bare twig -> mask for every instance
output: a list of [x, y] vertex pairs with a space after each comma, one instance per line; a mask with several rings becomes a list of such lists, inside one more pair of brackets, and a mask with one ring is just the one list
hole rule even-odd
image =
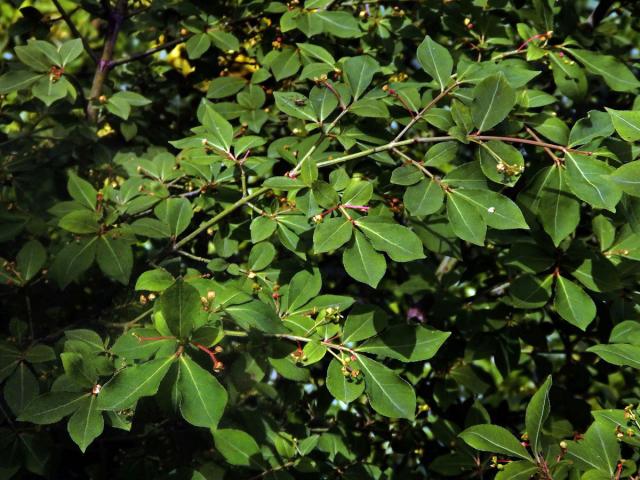
[[128, 57], [110, 61], [109, 66], [111, 68], [128, 63], [134, 61], [140, 60], [160, 51], [173, 47], [186, 41], [192, 36], [190, 35], [186, 35], [168, 42], [163, 43], [163, 44], [140, 53]]

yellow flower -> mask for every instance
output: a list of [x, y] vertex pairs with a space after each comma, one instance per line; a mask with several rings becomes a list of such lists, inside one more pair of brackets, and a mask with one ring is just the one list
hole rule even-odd
[[106, 123], [102, 128], [97, 131], [97, 135], [101, 138], [110, 135], [114, 133], [114, 129], [112, 127], [109, 123]]
[[180, 44], [175, 47], [171, 50], [167, 56], [167, 62], [175, 69], [179, 71], [183, 76], [187, 76], [194, 71], [195, 71], [195, 67], [192, 66], [187, 59], [182, 56], [182, 52], [186, 50], [185, 44]]

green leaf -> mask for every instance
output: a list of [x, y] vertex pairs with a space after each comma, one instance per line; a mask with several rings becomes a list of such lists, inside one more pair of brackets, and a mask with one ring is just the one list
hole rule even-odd
[[70, 330], [66, 330], [65, 335], [68, 339], [83, 343], [83, 352], [87, 350], [92, 353], [101, 353], [105, 351], [105, 347], [104, 342], [101, 338], [95, 331], [87, 329], [74, 329]]
[[349, 108], [349, 111], [357, 116], [371, 118], [389, 118], [389, 111], [385, 103], [381, 100], [370, 98], [363, 98], [352, 103]]
[[640, 111], [623, 111], [606, 108], [607, 111], [611, 117], [611, 120], [616, 131], [620, 136], [623, 139], [629, 142], [634, 142], [640, 140]]
[[155, 215], [162, 221], [169, 225], [171, 234], [176, 236], [183, 232], [190, 224], [193, 214], [193, 210], [190, 202], [185, 198], [168, 198], [156, 206], [154, 210]]
[[444, 90], [450, 79], [453, 68], [453, 60], [448, 50], [443, 46], [432, 40], [430, 36], [426, 36], [422, 42], [418, 47], [417, 52], [417, 56], [421, 66], [432, 78], [438, 82], [442, 90]]
[[556, 282], [556, 293], [554, 302], [554, 306], [559, 315], [565, 320], [584, 331], [589, 324], [594, 320], [596, 313], [596, 307], [590, 296], [586, 294], [582, 288], [575, 283], [559, 275]]
[[274, 96], [277, 108], [282, 112], [293, 117], [314, 122], [319, 121], [308, 99], [302, 94], [295, 92], [274, 92]]
[[525, 274], [514, 281], [510, 286], [509, 291], [511, 295], [511, 303], [518, 308], [527, 308], [527, 309], [544, 307], [551, 297], [551, 289], [554, 277], [549, 275], [542, 279], [530, 274]]
[[570, 460], [583, 469], [587, 469], [594, 468], [603, 473], [609, 478], [613, 478], [620, 455], [620, 446], [613, 428], [601, 421], [594, 421], [585, 434], [582, 440], [578, 441], [568, 441], [566, 458]]
[[636, 197], [640, 197], [640, 160], [630, 162], [623, 165], [614, 171], [611, 176], [616, 185], [627, 194]]
[[350, 246], [345, 249], [343, 253], [343, 264], [346, 271], [351, 277], [372, 287], [375, 289], [385, 273], [387, 265], [384, 255], [377, 252], [363, 234], [355, 229], [353, 241]]
[[313, 298], [317, 296], [320, 292], [322, 284], [320, 273], [316, 268], [314, 271], [303, 270], [295, 274], [292, 278], [289, 284], [289, 288], [287, 296], [287, 311], [291, 312], [308, 303]]
[[84, 239], [78, 242], [74, 242], [67, 245], [59, 252], [55, 258], [51, 268], [51, 274], [61, 288], [65, 288], [71, 281], [75, 280], [90, 267], [94, 260], [97, 246], [97, 237], [93, 237], [89, 239]]
[[542, 428], [549, 415], [550, 411], [549, 391], [551, 387], [552, 381], [551, 376], [548, 376], [546, 380], [533, 396], [527, 407], [525, 419], [526, 429], [531, 447], [536, 457], [543, 451], [542, 438], [543, 433]]
[[255, 218], [251, 223], [250, 227], [251, 237], [252, 242], [255, 243], [265, 240], [271, 236], [275, 231], [278, 225], [273, 219], [265, 216], [261, 216]]
[[479, 161], [465, 162], [449, 171], [442, 181], [446, 186], [464, 188], [487, 189], [488, 187], [486, 177], [482, 171], [481, 166]]
[[343, 327], [342, 340], [343, 343], [360, 341], [371, 337], [383, 331], [387, 324], [387, 317], [383, 310], [377, 307], [372, 306], [356, 305], [351, 311], [348, 316]]
[[176, 355], [172, 355], [167, 358], [162, 358], [154, 360], [141, 364], [128, 367], [119, 372], [110, 382], [104, 385], [98, 397], [98, 408], [101, 410], [122, 410], [133, 406], [140, 398], [157, 394], [160, 383], [168, 371], [172, 364], [176, 359]]
[[371, 359], [363, 355], [357, 355], [357, 362], [353, 362], [360, 367], [365, 379], [365, 390], [372, 408], [381, 415], [393, 418], [406, 418], [411, 420], [415, 417], [416, 401], [415, 393], [411, 385], [390, 369], [382, 364]]
[[157, 267], [156, 269], [147, 271], [139, 276], [136, 282], [135, 289], [138, 290], [146, 290], [156, 292], [162, 291], [170, 287], [175, 281], [174, 277], [167, 271]]
[[565, 122], [556, 116], [545, 113], [541, 113], [530, 119], [530, 123], [534, 130], [553, 142], [560, 145], [565, 145], [567, 144], [570, 132], [569, 128]]
[[614, 169], [606, 163], [584, 155], [577, 155], [567, 151], [565, 158], [567, 170], [567, 183], [575, 195], [595, 208], [603, 208], [615, 212], [615, 207], [621, 198], [622, 192], [610, 176]]
[[606, 138], [612, 135], [614, 131], [614, 127], [610, 115], [596, 110], [589, 111], [587, 116], [578, 120], [571, 129], [569, 137], [569, 147], [573, 147], [586, 144], [597, 138]]
[[544, 229], [553, 241], [554, 245], [558, 246], [562, 240], [574, 232], [580, 220], [580, 205], [569, 189], [566, 180], [566, 170], [554, 164], [553, 166], [542, 169], [535, 177], [532, 188], [533, 192], [533, 203], [526, 203], [538, 216]]
[[280, 319], [274, 309], [265, 303], [256, 300], [238, 305], [229, 306], [225, 308], [225, 312], [230, 315], [239, 327], [245, 330], [251, 330], [255, 329], [267, 333], [281, 333], [286, 331]]
[[584, 71], [578, 63], [572, 61], [565, 56], [561, 57], [557, 52], [549, 52], [550, 65], [555, 83], [561, 93], [572, 99], [577, 100], [581, 99], [586, 95], [588, 84]]
[[587, 348], [588, 352], [594, 353], [607, 362], [619, 366], [629, 366], [633, 368], [640, 369], [640, 346], [623, 343], [619, 344], [597, 345]]
[[374, 75], [380, 68], [378, 62], [373, 58], [369, 56], [357, 56], [355, 57], [350, 57], [344, 62], [343, 71], [347, 82], [351, 90], [354, 100], [357, 100], [366, 90], [371, 83]]
[[131, 271], [133, 267], [133, 255], [131, 247], [128, 242], [123, 239], [105, 237], [100, 235], [97, 250], [97, 262], [103, 272], [108, 276], [118, 281], [124, 285], [128, 284]]
[[214, 45], [219, 49], [226, 53], [236, 51], [240, 49], [239, 41], [236, 36], [230, 33], [224, 31], [216, 30], [208, 31], [208, 35], [209, 35]]
[[315, 86], [310, 92], [309, 96], [309, 100], [319, 120], [324, 121], [335, 109], [338, 105], [338, 100], [335, 94], [327, 88]]
[[210, 48], [211, 44], [211, 40], [210, 36], [206, 33], [200, 33], [192, 36], [186, 43], [186, 48], [188, 55], [190, 59], [196, 59], [200, 57]]
[[317, 180], [312, 185], [312, 194], [314, 199], [318, 205], [326, 209], [336, 207], [339, 201], [339, 197], [338, 194], [332, 185], [322, 180]]
[[180, 411], [185, 420], [193, 425], [212, 429], [216, 428], [226, 406], [228, 397], [227, 392], [213, 375], [202, 368], [189, 357], [183, 354], [180, 358], [180, 370], [178, 378], [178, 389], [180, 393]]
[[198, 291], [192, 286], [182, 280], [177, 280], [173, 285], [163, 292], [157, 302], [157, 308], [161, 313], [169, 329], [174, 335], [180, 339], [186, 339], [189, 335], [195, 326], [203, 324], [207, 314], [203, 309]]
[[137, 235], [152, 238], [167, 238], [171, 236], [170, 226], [164, 222], [151, 218], [143, 218], [133, 222], [130, 226], [132, 231]]
[[300, 49], [302, 53], [305, 57], [315, 61], [319, 61], [325, 63], [330, 66], [334, 68], [336, 62], [331, 54], [324, 48], [320, 46], [314, 44], [306, 43], [297, 43], [298, 48]]
[[177, 340], [171, 338], [155, 340], [148, 340], [142, 341], [140, 337], [158, 337], [162, 335], [154, 328], [136, 328], [129, 330], [118, 338], [110, 350], [112, 354], [128, 360], [148, 360], [162, 348], [175, 350], [177, 347]]
[[275, 247], [270, 242], [261, 242], [254, 245], [249, 255], [248, 264], [251, 271], [255, 272], [263, 270], [268, 266], [269, 266], [274, 259], [277, 253]]
[[464, 189], [458, 191], [459, 195], [463, 196], [472, 203], [477, 206], [488, 226], [499, 230], [518, 229], [529, 229], [522, 213], [516, 204], [507, 197], [495, 192], [488, 190]]
[[45, 345], [39, 344], [35, 344], [28, 349], [25, 353], [25, 358], [28, 362], [33, 364], [38, 363], [44, 363], [52, 361], [56, 359], [56, 354], [52, 347]]
[[315, 254], [332, 251], [337, 249], [349, 241], [353, 232], [353, 226], [350, 221], [342, 217], [336, 217], [325, 219], [316, 226], [313, 237], [314, 252]]
[[45, 263], [47, 256], [46, 251], [40, 242], [36, 240], [30, 240], [24, 244], [16, 256], [17, 268], [21, 275], [22, 280], [26, 283], [34, 277], [38, 273]]
[[232, 76], [227, 76], [223, 77], [219, 77], [212, 80], [208, 87], [207, 98], [216, 99], [224, 98], [235, 94], [244, 88], [247, 83], [243, 78]]
[[521, 153], [514, 147], [503, 142], [492, 140], [491, 141], [480, 144], [479, 153], [480, 163], [483, 173], [492, 181], [509, 186], [515, 185], [524, 170], [524, 159]]
[[412, 362], [428, 360], [434, 356], [449, 336], [451, 332], [445, 332], [434, 330], [419, 326], [400, 325], [396, 325], [388, 328], [379, 336], [367, 341], [355, 349], [360, 352], [372, 353], [384, 358], [392, 358], [406, 362]]
[[394, 169], [391, 176], [390, 181], [394, 184], [406, 186], [415, 184], [424, 178], [424, 174], [414, 165], [403, 165]]
[[4, 95], [14, 91], [22, 90], [28, 88], [37, 81], [46, 77], [41, 73], [35, 72], [28, 70], [11, 70], [0, 76], [0, 95]]
[[317, 340], [313, 340], [306, 343], [302, 351], [303, 356], [299, 361], [299, 365], [306, 366], [311, 365], [318, 362], [324, 358], [328, 349], [326, 345]]
[[640, 346], [640, 322], [628, 320], [615, 325], [610, 334], [609, 341], [611, 343], [628, 343]]
[[45, 105], [50, 106], [55, 102], [66, 97], [70, 87], [73, 90], [73, 86], [69, 83], [67, 79], [63, 77], [57, 81], [55, 81], [50, 77], [41, 77], [34, 85], [32, 88], [32, 92], [34, 96], [46, 104]]
[[[48, 72], [51, 66], [56, 64], [60, 59], [55, 47], [47, 42], [30, 39], [26, 45], [16, 46], [14, 50], [16, 55], [21, 62], [34, 70], [41, 72]], [[59, 57], [53, 60], [46, 55], [41, 45], [43, 44], [48, 47], [47, 52], [55, 57]]]
[[383, 251], [388, 254], [391, 259], [398, 262], [406, 262], [423, 258], [424, 256], [422, 244], [418, 236], [408, 228], [393, 222], [386, 220], [381, 217], [369, 216], [355, 220], [355, 225], [361, 230], [370, 241], [375, 249]]
[[67, 214], [59, 220], [58, 225], [62, 228], [73, 233], [85, 234], [98, 232], [99, 228], [100, 228], [98, 223], [100, 218], [98, 214], [94, 212], [86, 210], [74, 210]]
[[205, 101], [203, 104], [204, 108], [201, 121], [207, 132], [205, 136], [209, 143], [214, 147], [225, 152], [229, 152], [233, 139], [233, 128], [229, 122], [216, 111], [211, 103]]
[[450, 190], [447, 195], [447, 217], [456, 236], [466, 241], [482, 246], [486, 235], [487, 223], [475, 202], [471, 202], [466, 196], [462, 195], [456, 190]]
[[348, 372], [343, 373], [343, 366], [335, 357], [330, 363], [327, 370], [326, 385], [329, 391], [336, 399], [346, 403], [350, 403], [358, 398], [364, 393], [365, 387], [365, 382], [360, 378], [353, 378]]
[[476, 85], [473, 94], [473, 101], [471, 105], [471, 111], [474, 124], [480, 131], [488, 130], [504, 120], [516, 103], [516, 95], [513, 89], [502, 73], [498, 73], [487, 77]]
[[102, 434], [104, 427], [104, 421], [102, 412], [97, 407], [97, 397], [94, 395], [90, 395], [81, 401], [80, 408], [70, 417], [67, 427], [70, 436], [84, 454], [87, 448], [96, 438]]
[[373, 186], [371, 182], [355, 179], [350, 182], [342, 194], [342, 204], [354, 206], [364, 206], [368, 204], [373, 194]]
[[230, 465], [244, 466], [258, 470], [263, 467], [263, 462], [259, 447], [254, 439], [250, 435], [243, 431], [234, 429], [219, 429], [212, 432], [216, 449]]
[[640, 83], [629, 69], [629, 68], [613, 56], [600, 54], [600, 53], [577, 49], [564, 48], [591, 73], [602, 77], [607, 85], [614, 91], [622, 92], [633, 91], [640, 87]]
[[18, 421], [34, 423], [40, 425], [44, 425], [56, 423], [77, 410], [82, 402], [88, 395], [87, 393], [67, 392], [48, 392], [33, 399], [19, 415]]
[[350, 12], [342, 11], [320, 10], [312, 14], [321, 20], [323, 31], [340, 38], [355, 38], [362, 35], [358, 22]]
[[7, 379], [3, 386], [4, 394], [4, 399], [9, 408], [16, 416], [20, 414], [31, 401], [39, 395], [39, 385], [37, 379], [25, 362], [20, 362], [17, 367]]
[[74, 385], [83, 389], [88, 389], [93, 387], [97, 379], [97, 372], [91, 363], [86, 361], [85, 358], [81, 352], [67, 351], [60, 354], [60, 358], [66, 375]]
[[278, 190], [298, 190], [306, 187], [306, 185], [298, 179], [291, 178], [282, 176], [284, 177], [271, 177], [266, 180], [262, 185]]
[[512, 461], [504, 465], [504, 468], [497, 473], [494, 480], [529, 480], [539, 473], [539, 467], [536, 465], [528, 461]]
[[468, 444], [477, 450], [507, 455], [511, 457], [515, 457], [530, 461], [534, 461], [525, 448], [520, 443], [515, 436], [506, 429], [500, 426], [494, 425], [475, 425], [463, 431], [459, 436]]
[[61, 66], [65, 66], [77, 58], [82, 54], [83, 50], [83, 45], [81, 39], [77, 38], [65, 42], [60, 46], [59, 51], [61, 62]]
[[270, 66], [276, 80], [281, 80], [295, 75], [301, 66], [300, 55], [296, 49], [292, 48], [284, 48], [277, 56]]

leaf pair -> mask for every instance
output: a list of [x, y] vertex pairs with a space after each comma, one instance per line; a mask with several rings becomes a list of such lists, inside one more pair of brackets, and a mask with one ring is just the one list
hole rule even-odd
[[469, 188], [459, 188], [447, 191], [447, 216], [454, 232], [459, 238], [478, 245], [483, 245], [485, 239], [487, 226], [500, 230], [515, 229], [525, 229], [529, 228], [518, 206], [508, 198], [498, 193], [487, 190], [481, 190]]

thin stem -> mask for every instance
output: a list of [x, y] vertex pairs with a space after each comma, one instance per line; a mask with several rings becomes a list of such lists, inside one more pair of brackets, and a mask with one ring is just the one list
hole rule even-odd
[[97, 121], [98, 113], [98, 108], [94, 103], [101, 95], [103, 87], [108, 75], [116, 41], [126, 14], [127, 4], [127, 0], [118, 0], [115, 9], [110, 13], [110, 17], [107, 38], [104, 45], [101, 57], [97, 65], [88, 99], [87, 112], [87, 118], [94, 123]]
[[282, 470], [286, 469], [294, 465], [296, 463], [293, 461], [289, 461], [279, 466], [275, 467], [274, 467], [264, 471], [261, 473], [250, 478], [248, 479], [251, 480], [258, 480], [264, 477], [269, 474]]
[[107, 326], [118, 327], [122, 328], [125, 331], [132, 327], [142, 320], [153, 312], [153, 308], [149, 308], [136, 317], [132, 320], [126, 322], [118, 323], [114, 323], [112, 322], [106, 323]]
[[327, 128], [305, 155], [298, 163], [290, 173], [290, 176], [294, 176], [298, 174], [301, 170], [303, 164], [313, 153], [323, 140], [331, 131], [348, 111], [348, 107], [344, 107], [343, 109], [336, 117], [328, 126]]
[[261, 209], [252, 203], [251, 202], [247, 202], [247, 206], [251, 208], [254, 211], [262, 216], [271, 217], [272, 217], [272, 215]]
[[[314, 339], [306, 337], [294, 335], [286, 334], [273, 334], [265, 333], [264, 335], [268, 337], [279, 338], [302, 343], [308, 343], [314, 340]], [[353, 350], [343, 345], [338, 345], [326, 340], [323, 340], [319, 342], [331, 349], [347, 352], [351, 355], [357, 356], [357, 353]], [[224, 333], [226, 336], [241, 337], [247, 337], [250, 335], [246, 332], [242, 331], [231, 331], [225, 330]]]
[[128, 57], [115, 60], [109, 62], [109, 67], [111, 68], [128, 63], [134, 61], [140, 60], [147, 57], [152, 55], [160, 51], [173, 47], [186, 41], [192, 36], [190, 35], [186, 35], [170, 41], [163, 44], [140, 53]]
[[86, 52], [89, 54], [94, 63], [98, 63], [98, 59], [95, 53], [94, 53], [85, 37], [81, 34], [71, 19], [70, 14], [67, 12], [65, 10], [58, 0], [51, 0], [60, 14], [62, 18], [70, 30], [75, 37], [80, 39]]
[[32, 342], [34, 338], [34, 333], [32, 313], [32, 306], [30, 297], [28, 291], [28, 287], [26, 287], [25, 292], [25, 301], [29, 331], [30, 339]]
[[238, 337], [248, 337], [248, 333], [244, 331], [237, 331], [229, 330], [225, 330], [224, 333], [225, 336]]
[[437, 104], [440, 100], [448, 95], [453, 89], [458, 87], [460, 83], [456, 82], [444, 90], [430, 102], [419, 112], [412, 119], [398, 134], [394, 139], [393, 142], [399, 141], [422, 117], [426, 113]]
[[418, 162], [396, 148], [393, 148], [392, 151], [397, 154], [404, 158], [405, 160], [409, 162], [415, 166], [433, 180], [435, 180], [435, 176], [422, 165], [422, 163]]
[[208, 263], [211, 261], [210, 260], [203, 257], [201, 257], [197, 256], [185, 251], [181, 250], [176, 250], [178, 254], [191, 259], [197, 261], [204, 263]]
[[590, 156], [593, 155], [593, 152], [587, 151], [583, 151], [559, 145], [543, 142], [536, 140], [526, 139], [514, 137], [484, 135], [475, 135], [469, 135], [469, 139], [486, 140], [495, 140], [513, 143], [519, 143], [532, 145], [544, 148], [548, 148], [554, 150], [558, 150], [564, 152], [568, 152]]
[[[543, 147], [545, 151], [552, 159], [556, 165], [560, 165], [562, 163], [560, 159], [555, 155], [551, 149], [547, 147]], [[526, 126], [525, 127], [526, 129], [529, 134], [537, 141], [541, 142], [541, 140], [537, 135], [530, 127]]]
[[201, 232], [205, 231], [233, 212], [238, 208], [270, 190], [270, 187], [262, 187], [247, 195], [241, 198], [218, 214], [202, 224], [202, 225], [175, 244], [175, 249], [178, 249], [198, 236]]
[[[317, 163], [318, 168], [319, 168], [342, 163], [355, 159], [365, 157], [380, 152], [389, 150], [399, 146], [408, 145], [421, 142], [418, 138], [411, 139], [397, 142], [391, 142], [387, 144], [374, 147], [333, 159]], [[448, 136], [446, 137], [429, 137], [434, 142], [452, 139]]]

